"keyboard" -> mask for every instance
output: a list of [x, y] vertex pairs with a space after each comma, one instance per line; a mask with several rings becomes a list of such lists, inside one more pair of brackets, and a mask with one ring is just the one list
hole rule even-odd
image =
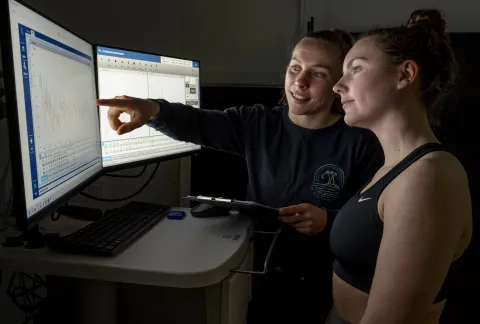
[[69, 235], [49, 240], [48, 245], [54, 249], [62, 250], [71, 253], [89, 254], [94, 255], [114, 256], [129, 246], [154, 225], [167, 216], [170, 210], [170, 206], [134, 201], [132, 201], [117, 209], [110, 212], [98, 220]]

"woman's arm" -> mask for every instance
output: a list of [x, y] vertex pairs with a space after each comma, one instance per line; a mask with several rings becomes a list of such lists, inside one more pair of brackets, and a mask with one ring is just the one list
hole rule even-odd
[[392, 182], [392, 188], [386, 194], [383, 207], [384, 231], [377, 261], [376, 270], [365, 313], [360, 324], [372, 324], [421, 323], [426, 310], [431, 306], [443, 283], [450, 265], [456, 255], [460, 239], [471, 216], [471, 203], [467, 178], [463, 169], [457, 161], [453, 163], [435, 163], [430, 160], [420, 160], [409, 168], [399, 177]]
[[[109, 107], [108, 112], [108, 119], [111, 126], [120, 136], [146, 124], [151, 127], [177, 140], [198, 144], [212, 148], [239, 154], [245, 157], [245, 132], [255, 131], [254, 127], [258, 126], [257, 119], [265, 117], [267, 108], [261, 105], [256, 105], [252, 107], [244, 107], [230, 108], [223, 111], [203, 110], [178, 103], [170, 103], [164, 100], [149, 100], [125, 96], [120, 96], [113, 99], [99, 99], [95, 101], [97, 105]], [[128, 113], [132, 119], [128, 122], [122, 122], [119, 118], [122, 113]]]
[[208, 147], [238, 154], [244, 157], [245, 153], [245, 141], [244, 130], [245, 124], [251, 124], [249, 121], [257, 116], [258, 111], [264, 107], [246, 107], [230, 108], [223, 111], [211, 110], [204, 110], [177, 103], [170, 103], [164, 100], [155, 100], [160, 106], [160, 111], [156, 118], [151, 121], [147, 124], [157, 130], [177, 140], [194, 143]]

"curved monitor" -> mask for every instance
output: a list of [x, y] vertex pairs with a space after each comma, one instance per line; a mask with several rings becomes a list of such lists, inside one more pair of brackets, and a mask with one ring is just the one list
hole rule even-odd
[[17, 225], [24, 227], [32, 223], [36, 217], [45, 215], [57, 208], [97, 175], [102, 170], [98, 112], [98, 108], [94, 103], [96, 96], [94, 59], [93, 46], [87, 42], [21, 3], [14, 0], [8, 0], [1, 17], [4, 36], [2, 46], [9, 128], [12, 165], [14, 184], [15, 212], [17, 216]]
[[[161, 98], [173, 102], [178, 102], [200, 108], [200, 62], [191, 60], [182, 59], [111, 47], [97, 46], [96, 53], [98, 92], [100, 98], [112, 98], [116, 96], [123, 95], [141, 98]], [[130, 167], [136, 164], [144, 164], [149, 161], [170, 159], [189, 154], [200, 149], [200, 145], [177, 141], [145, 125], [127, 134], [119, 135], [111, 129], [107, 116], [108, 107], [100, 107], [100, 123], [103, 166], [109, 170]], [[128, 114], [122, 114], [119, 119], [126, 122], [129, 118]]]

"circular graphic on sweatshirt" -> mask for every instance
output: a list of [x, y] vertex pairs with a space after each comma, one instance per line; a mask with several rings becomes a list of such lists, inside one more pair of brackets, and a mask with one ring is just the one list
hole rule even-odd
[[331, 201], [337, 198], [340, 194], [341, 189], [343, 188], [345, 179], [343, 170], [336, 165], [332, 164], [326, 164], [317, 169], [315, 173], [311, 188], [314, 195], [318, 198], [324, 201]]

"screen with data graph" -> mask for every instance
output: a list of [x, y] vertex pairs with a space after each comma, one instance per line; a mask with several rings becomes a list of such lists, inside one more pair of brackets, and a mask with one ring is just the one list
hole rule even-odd
[[[200, 65], [198, 61], [187, 60], [151, 54], [116, 48], [97, 46], [98, 93], [101, 98], [112, 98], [116, 96], [123, 95], [141, 98], [164, 99], [168, 101], [190, 105], [196, 108], [200, 108]], [[176, 155], [198, 150], [201, 146], [175, 140], [145, 125], [127, 134], [119, 135], [110, 127], [107, 116], [108, 107], [100, 107], [100, 125], [103, 167], [126, 165], [135, 162]], [[122, 114], [119, 119], [124, 122], [129, 121], [130, 115]]]
[[94, 102], [96, 94], [94, 58], [93, 46], [14, 0], [9, 0], [9, 8], [18, 118], [26, 207], [27, 218], [33, 216], [82, 183], [95, 175], [102, 169], [98, 110]]

